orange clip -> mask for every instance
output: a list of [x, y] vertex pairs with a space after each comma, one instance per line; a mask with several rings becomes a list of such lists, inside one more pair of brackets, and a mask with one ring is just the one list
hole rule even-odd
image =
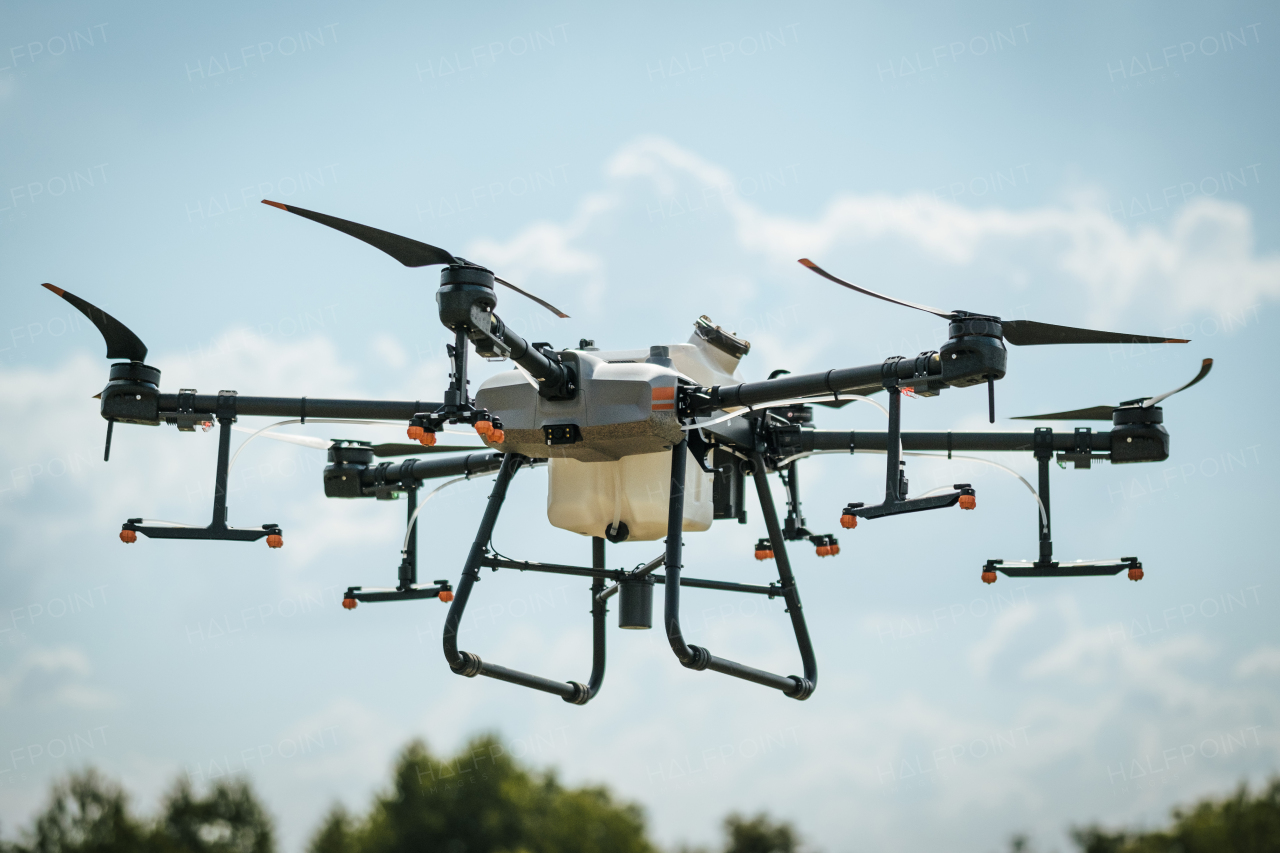
[[771, 550], [755, 550], [755, 558], [761, 561], [774, 558], [774, 552]]
[[961, 509], [968, 510], [972, 510], [976, 508], [976, 496], [972, 495], [961, 495], [959, 498], [959, 505]]
[[276, 549], [281, 548], [283, 544], [283, 538], [281, 534], [272, 533], [266, 537], [268, 546], [269, 548]]
[[1139, 567], [1133, 567], [1128, 570], [1128, 579], [1135, 582], [1143, 579], [1144, 575], [1143, 569]]
[[448, 590], [441, 590], [438, 595], [439, 600], [443, 602], [450, 602], [453, 600], [454, 596], [453, 592]]
[[997, 576], [995, 571], [983, 571], [981, 575], [982, 582], [986, 584], [992, 584], [996, 582]]
[[410, 426], [407, 430], [407, 435], [409, 439], [416, 441], [420, 440], [423, 436], [425, 432], [424, 428], [420, 426]]
[[846, 515], [842, 515], [840, 519], [841, 527], [845, 529], [853, 529], [857, 527], [858, 522], [858, 518], [851, 514]]
[[479, 435], [484, 436], [488, 435], [495, 430], [491, 421], [483, 420], [475, 423], [475, 430]]
[[423, 435], [418, 440], [420, 444], [429, 447], [434, 446], [437, 442], [437, 438], [436, 433], [424, 430]]
[[119, 535], [122, 542], [129, 544], [135, 543], [137, 540], [137, 535], [136, 531], [126, 529], [122, 529]]
[[505, 431], [501, 429], [493, 429], [488, 437], [489, 441], [496, 444], [502, 444], [505, 440]]
[[352, 610], [356, 608], [358, 604], [357, 599], [350, 597], [344, 597], [342, 604], [343, 608], [350, 610]]

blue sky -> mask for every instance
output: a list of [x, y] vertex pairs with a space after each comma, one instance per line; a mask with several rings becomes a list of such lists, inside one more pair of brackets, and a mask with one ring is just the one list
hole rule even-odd
[[[330, 801], [362, 808], [409, 737], [450, 749], [478, 730], [497, 730], [518, 755], [642, 801], [663, 844], [710, 841], [726, 811], [769, 808], [824, 849], [997, 849], [1013, 831], [1059, 847], [1071, 822], [1158, 822], [1170, 806], [1276, 769], [1280, 649], [1267, 529], [1277, 502], [1266, 371], [1280, 286], [1275, 156], [1276, 12], [1265, 4], [979, 5], [732, 4], [605, 9], [582, 4], [433, 9], [411, 4], [170, 5], [59, 3], [8, 7], [0, 25], [0, 390], [0, 820], [10, 829], [38, 809], [50, 779], [88, 761], [123, 779], [151, 805], [177, 773], [247, 772], [272, 804], [287, 849], [298, 850]], [[1054, 471], [1055, 546], [1061, 559], [1140, 555], [1147, 578], [978, 582], [985, 559], [1033, 555], [1035, 506], [1014, 479], [960, 462], [911, 462], [912, 489], [971, 479], [979, 489], [979, 512], [883, 521], [844, 535], [839, 559], [796, 558], [822, 679], [806, 704], [678, 666], [657, 634], [613, 631], [605, 690], [589, 707], [449, 673], [438, 647], [443, 608], [428, 602], [341, 611], [339, 590], [393, 580], [401, 507], [323, 499], [323, 454], [290, 445], [247, 449], [230, 501], [233, 524], [282, 523], [287, 547], [117, 542], [118, 524], [131, 515], [201, 522], [207, 517], [215, 438], [163, 428], [121, 427], [108, 465], [93, 395], [107, 379], [100, 337], [38, 283], [49, 280], [113, 312], [144, 339], [168, 389], [411, 399], [438, 397], [446, 376], [432, 270], [407, 270], [364, 245], [256, 203], [265, 196], [426, 240], [484, 263], [571, 313], [564, 322], [505, 294], [499, 312], [529, 339], [628, 348], [684, 340], [701, 313], [753, 340], [743, 376], [861, 364], [938, 347], [945, 333], [936, 319], [839, 291], [793, 263], [806, 255], [854, 282], [930, 305], [1193, 339], [1186, 347], [1014, 348], [997, 396], [1001, 416], [1117, 402], [1175, 387], [1213, 356], [1211, 379], [1165, 404], [1174, 456], [1159, 465]], [[487, 658], [580, 680], [588, 669], [587, 589], [577, 582], [493, 575], [466, 643]], [[796, 665], [783, 613], [690, 593], [692, 641], [788, 672]], [[587, 542], [545, 525], [545, 472], [517, 477], [498, 547], [535, 559], [587, 559]], [[424, 512], [424, 577], [456, 577], [488, 486], [480, 481]], [[805, 511], [832, 529], [845, 502], [875, 498], [879, 462], [857, 456], [806, 463]], [[763, 526], [721, 526], [688, 540], [688, 564], [707, 576], [763, 580], [749, 553]], [[976, 388], [905, 405], [907, 428], [983, 429], [986, 402]], [[819, 413], [826, 428], [881, 429], [875, 410]], [[610, 563], [641, 563], [653, 546], [613, 548]], [[343, 431], [343, 436], [395, 440], [397, 428]], [[1030, 477], [1030, 459], [999, 458]]]

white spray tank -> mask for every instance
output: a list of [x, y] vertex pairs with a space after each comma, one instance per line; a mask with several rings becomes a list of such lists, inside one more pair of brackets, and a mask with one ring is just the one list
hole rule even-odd
[[[616, 541], [651, 541], [666, 537], [670, 490], [670, 451], [629, 455], [614, 461], [586, 462], [568, 458], [549, 459], [548, 519], [553, 526], [588, 536], [605, 536]], [[688, 343], [652, 348], [648, 351], [592, 352], [611, 363], [642, 362], [664, 366], [703, 386], [728, 385], [742, 381], [735, 375], [739, 360], [750, 345], [728, 335], [702, 317]], [[691, 456], [686, 466], [683, 531], [691, 532], [708, 530], [713, 520], [713, 475], [703, 471]]]

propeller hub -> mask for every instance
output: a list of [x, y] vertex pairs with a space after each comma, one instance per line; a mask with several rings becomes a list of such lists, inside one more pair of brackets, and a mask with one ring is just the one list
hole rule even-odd
[[965, 387], [1003, 378], [1006, 372], [1007, 354], [1003, 340], [1003, 327], [999, 318], [994, 316], [967, 315], [953, 316], [949, 324], [949, 339], [941, 346], [939, 354], [942, 366], [943, 380], [952, 387]]
[[1112, 413], [1112, 421], [1115, 426], [1157, 424], [1163, 423], [1163, 415], [1162, 408], [1158, 406], [1145, 407], [1139, 405], [1116, 407]]
[[159, 392], [160, 370], [136, 361], [111, 364], [109, 375], [109, 382], [100, 395], [100, 412], [107, 420], [148, 425], [159, 424]]
[[1003, 339], [1003, 329], [999, 317], [978, 315], [963, 315], [954, 319], [949, 323], [948, 332], [950, 339], [954, 340], [964, 337], [985, 337]]
[[449, 265], [441, 269], [440, 283], [441, 287], [456, 285], [478, 285], [493, 290], [495, 283], [495, 276], [491, 271], [483, 267], [469, 263]]
[[360, 465], [371, 465], [375, 456], [371, 444], [367, 442], [338, 440], [334, 442], [330, 447], [328, 451], [329, 462], [337, 464]]
[[161, 370], [139, 362], [123, 362], [112, 364], [109, 370], [109, 379], [114, 382], [118, 380], [143, 383], [158, 387], [161, 375]]
[[494, 274], [485, 268], [471, 265], [450, 265], [441, 270], [440, 285], [436, 295], [441, 323], [451, 329], [465, 328], [472, 319], [473, 306], [487, 313], [493, 311], [497, 303]]

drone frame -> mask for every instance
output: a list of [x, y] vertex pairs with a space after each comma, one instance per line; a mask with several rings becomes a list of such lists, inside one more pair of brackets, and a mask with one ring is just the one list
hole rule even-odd
[[[1054, 457], [1082, 469], [1101, 459], [1119, 463], [1164, 461], [1169, 456], [1169, 438], [1158, 405], [1168, 394], [1109, 407], [1115, 429], [1109, 432], [1077, 427], [1071, 435], [1042, 427], [1030, 432], [904, 432], [901, 427], [901, 395], [935, 396], [944, 389], [986, 385], [994, 423], [994, 384], [1006, 375], [1005, 341], [1016, 344], [1186, 341], [1083, 330], [959, 311], [946, 313], [851, 286], [804, 259], [804, 265], [847, 288], [949, 319], [948, 339], [938, 350], [856, 366], [706, 388], [682, 377], [673, 402], [684, 438], [672, 444], [665, 553], [631, 571], [607, 568], [604, 537], [593, 536], [591, 567], [511, 560], [492, 550], [492, 535], [516, 471], [541, 461], [515, 452], [481, 452], [377, 464], [348, 463], [331, 447], [324, 489], [329, 497], [390, 497], [401, 490], [409, 494], [407, 537], [395, 589], [348, 588], [343, 605], [429, 598], [450, 602], [441, 642], [451, 671], [467, 677], [484, 676], [560, 696], [571, 704], [587, 704], [601, 689], [605, 673], [607, 600], [619, 593], [622, 627], [651, 628], [653, 585], [664, 584], [663, 626], [675, 657], [685, 668], [718, 672], [778, 690], [790, 698], [805, 700], [817, 689], [817, 664], [785, 543], [807, 538], [823, 557], [839, 551], [834, 536], [809, 533], [800, 510], [797, 463], [808, 453], [869, 450], [886, 454], [885, 496], [880, 504], [850, 503], [841, 517], [842, 528], [853, 529], [863, 519], [977, 504], [973, 487], [960, 483], [944, 494], [908, 499], [903, 452], [1031, 451], [1039, 465], [1038, 560], [1029, 564], [987, 560], [981, 580], [994, 583], [997, 571], [1012, 577], [1058, 577], [1116, 574], [1128, 568], [1130, 580], [1142, 579], [1138, 558], [1063, 564], [1053, 561], [1048, 466]], [[501, 423], [474, 403], [467, 389], [467, 355], [472, 345], [481, 357], [510, 357], [535, 383], [541, 398], [569, 400], [579, 391], [572, 361], [564, 359], [548, 344], [527, 342], [496, 315], [495, 283], [511, 288], [563, 316], [557, 309], [497, 277], [489, 270], [417, 241], [289, 206], [265, 202], [353, 235], [412, 267], [446, 263], [436, 295], [441, 322], [453, 332], [451, 380], [442, 402], [353, 400], [238, 396], [235, 391], [161, 393], [159, 370], [142, 363], [148, 350], [132, 332], [100, 309], [52, 285], [44, 285], [86, 314], [105, 335], [109, 357], [130, 359], [113, 365], [101, 397], [101, 414], [107, 421], [107, 459], [114, 423], [175, 424], [181, 432], [217, 422], [220, 430], [212, 522], [206, 527], [149, 525], [135, 518], [122, 525], [121, 538], [255, 540], [266, 536], [271, 547], [281, 547], [282, 531], [274, 523], [246, 529], [228, 527], [227, 487], [230, 428], [239, 416], [358, 419], [409, 422], [409, 436], [430, 447], [443, 424], [468, 424], [500, 446]], [[587, 682], [558, 681], [491, 663], [458, 647], [459, 629], [482, 568], [540, 572], [591, 578], [592, 666]], [[768, 534], [756, 558], [775, 560], [778, 579], [767, 586], [688, 577], [683, 574], [684, 483], [689, 455], [705, 471], [736, 478], [736, 506], [714, 517], [744, 520], [742, 477], [752, 476]], [[682, 586], [783, 598], [800, 653], [803, 675], [779, 675], [718, 656], [685, 640], [680, 617]], [[425, 479], [495, 473], [496, 477], [455, 591], [445, 579], [423, 586], [417, 582], [416, 491]], [[810, 404], [843, 400], [882, 390], [888, 393], [888, 429], [884, 433], [813, 429]], [[787, 519], [780, 523], [767, 476], [780, 473], [787, 489]], [[1206, 359], [1198, 377], [1170, 394], [1201, 381], [1212, 362]], [[736, 470], [709, 467], [723, 455]]]

